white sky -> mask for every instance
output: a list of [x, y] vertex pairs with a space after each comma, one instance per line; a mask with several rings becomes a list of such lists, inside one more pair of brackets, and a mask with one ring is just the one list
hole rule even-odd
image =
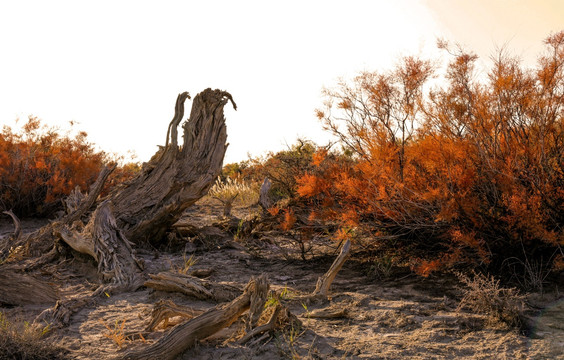
[[40, 117], [47, 124], [66, 128], [71, 120], [79, 123], [78, 129], [88, 131], [90, 140], [106, 151], [123, 153], [133, 149], [141, 161], [146, 161], [164, 141], [177, 94], [187, 90], [193, 96], [208, 87], [230, 91], [239, 107], [237, 112], [226, 106], [229, 148], [224, 163], [247, 159], [247, 153], [258, 156], [268, 150], [279, 151], [300, 136], [323, 142], [328, 139], [314, 115], [314, 109], [322, 105], [321, 88], [334, 85], [338, 77], [350, 78], [362, 70], [385, 70], [391, 68], [401, 55], [415, 55], [436, 58], [435, 39], [441, 37], [460, 42], [478, 53], [485, 61], [496, 45], [506, 44], [531, 65], [542, 48], [542, 40], [551, 32], [564, 29], [564, 0], [444, 0], [252, 1], [6, 1], [0, 0], [0, 124], [12, 125], [17, 117], [24, 119], [30, 114]]

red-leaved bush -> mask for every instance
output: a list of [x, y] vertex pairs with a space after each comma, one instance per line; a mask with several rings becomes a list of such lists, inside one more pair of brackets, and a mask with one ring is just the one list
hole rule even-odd
[[[68, 132], [61, 135], [58, 130], [41, 124], [38, 118], [30, 116], [25, 124], [18, 131], [5, 126], [0, 134], [0, 208], [4, 210], [13, 210], [19, 217], [52, 215], [54, 211], [61, 208], [61, 199], [72, 191], [77, 186], [84, 192], [88, 190], [89, 186], [95, 181], [103, 165], [109, 163], [111, 159], [106, 153], [96, 150], [92, 144], [88, 142], [86, 132], [79, 132], [73, 136]], [[138, 167], [132, 163], [117, 168], [107, 186], [114, 185], [133, 175]]]

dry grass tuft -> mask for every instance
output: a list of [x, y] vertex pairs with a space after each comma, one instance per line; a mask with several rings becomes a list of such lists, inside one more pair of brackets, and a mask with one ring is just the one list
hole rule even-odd
[[518, 327], [522, 324], [521, 320], [524, 308], [524, 296], [519, 294], [519, 291], [515, 288], [506, 288], [500, 287], [499, 281], [492, 276], [474, 273], [472, 278], [464, 274], [460, 273], [456, 274], [458, 278], [466, 287], [462, 289], [463, 293], [463, 297], [458, 307], [458, 311], [465, 309], [478, 313], [488, 315], [493, 324], [501, 322], [513, 327]]
[[16, 321], [12, 322], [7, 319], [3, 313], [0, 313], [0, 360], [26, 359], [27, 360], [50, 360], [71, 359], [68, 355], [68, 350], [56, 346], [44, 340], [44, 338], [51, 330], [49, 324], [42, 325], [36, 324], [31, 324], [26, 321]]
[[237, 177], [238, 178], [229, 178], [223, 183], [219, 177], [208, 193], [212, 197], [224, 202], [228, 201], [231, 199], [235, 198], [235, 204], [242, 206], [250, 206], [256, 204], [259, 198], [259, 186], [256, 184], [252, 184]]
[[100, 321], [108, 331], [102, 335], [111, 340], [121, 349], [124, 345], [127, 339], [127, 338], [124, 332], [125, 324], [125, 320], [122, 320], [120, 324], [117, 319], [113, 328], [106, 323], [102, 319]]

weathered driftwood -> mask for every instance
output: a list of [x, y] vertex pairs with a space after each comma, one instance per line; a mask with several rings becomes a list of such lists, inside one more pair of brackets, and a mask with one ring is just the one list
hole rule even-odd
[[109, 167], [105, 166], [103, 167], [94, 184], [92, 184], [87, 195], [81, 197], [75, 194], [73, 204], [71, 207], [72, 209], [67, 208], [70, 212], [63, 218], [62, 222], [66, 224], [71, 224], [80, 219], [94, 205], [100, 194], [109, 175], [113, 172], [116, 167], [116, 165]]
[[333, 308], [325, 308], [321, 309], [317, 309], [309, 312], [306, 312], [303, 316], [307, 318], [330, 319], [339, 318], [343, 318], [348, 317], [348, 309], [346, 308], [337, 309]]
[[176, 326], [157, 341], [145, 348], [127, 352], [124, 356], [125, 359], [155, 359], [172, 360], [189, 348], [194, 346], [198, 340], [204, 339], [210, 336], [233, 323], [241, 314], [253, 306], [258, 307], [253, 302], [265, 303], [268, 294], [269, 286], [266, 276], [259, 276], [261, 277], [251, 279], [245, 288], [243, 294], [227, 304], [217, 306], [207, 311], [201, 315]]
[[349, 239], [342, 245], [340, 253], [336, 259], [335, 259], [330, 268], [324, 275], [319, 278], [316, 284], [316, 287], [312, 294], [314, 296], [321, 296], [326, 298], [328, 295], [329, 289], [337, 274], [339, 272], [349, 255], [351, 243]]
[[163, 238], [166, 232], [180, 217], [184, 210], [206, 194], [220, 173], [226, 148], [226, 130], [223, 108], [229, 100], [236, 107], [230, 94], [224, 91], [207, 89], [194, 98], [189, 119], [183, 126], [184, 143], [180, 147], [177, 138], [178, 134], [177, 129], [184, 115], [184, 101], [189, 97], [186, 92], [179, 95], [176, 102], [174, 119], [170, 123], [167, 135], [167, 145], [146, 165], [138, 176], [125, 186], [116, 190], [110, 195], [118, 225], [128, 239], [135, 243], [149, 242], [157, 245]]
[[158, 274], [150, 274], [151, 279], [145, 282], [144, 286], [152, 288], [157, 290], [171, 292], [179, 292], [191, 297], [203, 300], [211, 300], [219, 302], [228, 301], [232, 300], [240, 293], [240, 289], [228, 284], [224, 284], [206, 281], [193, 276], [174, 272], [162, 272]]
[[110, 202], [107, 200], [100, 204], [92, 215], [88, 224], [79, 232], [61, 223], [52, 230], [57, 235], [74, 249], [79, 252], [91, 255], [98, 262], [98, 271], [102, 278], [102, 282], [125, 289], [134, 290], [143, 284], [144, 280], [142, 274], [143, 264], [136, 256], [129, 242], [117, 226], [111, 211]]
[[328, 300], [329, 290], [336, 276], [342, 267], [349, 255], [351, 243], [349, 239], [342, 246], [339, 254], [332, 264], [328, 271], [322, 276], [318, 278], [315, 290], [310, 294], [295, 297], [291, 300], [296, 301], [315, 302]]
[[80, 220], [76, 220], [75, 224], [71, 227], [61, 222], [52, 224], [53, 234], [65, 242], [78, 252], [91, 255], [97, 262], [102, 284], [98, 289], [91, 294], [76, 298], [62, 299], [52, 308], [44, 311], [37, 320], [45, 320], [57, 326], [64, 326], [68, 324], [72, 315], [83, 307], [98, 302], [101, 295], [106, 295], [120, 291], [135, 290], [144, 283], [143, 264], [136, 256], [129, 242], [117, 226], [111, 211], [110, 203], [106, 200], [100, 204], [91, 216], [88, 224], [79, 231], [77, 223], [81, 224]]
[[[114, 190], [97, 208], [93, 213], [89, 213], [99, 199], [102, 188], [113, 168], [104, 168], [86, 196], [81, 196], [77, 191], [66, 203], [67, 215], [33, 233], [14, 245], [26, 244], [30, 249], [30, 256], [37, 256], [48, 253], [48, 257], [41, 257], [42, 262], [57, 256], [56, 240], [60, 240], [76, 251], [92, 256], [97, 262], [102, 284], [93, 294], [81, 298], [63, 299], [55, 307], [44, 312], [39, 318], [49, 318], [60, 325], [67, 323], [71, 315], [81, 307], [97, 301], [102, 294], [125, 290], [134, 290], [144, 283], [143, 265], [133, 251], [130, 241], [137, 243], [149, 242], [158, 243], [169, 228], [180, 216], [184, 209], [206, 194], [221, 170], [226, 147], [226, 133], [223, 107], [230, 99], [235, 107], [229, 92], [207, 89], [194, 98], [190, 119], [183, 125], [184, 141], [181, 147], [178, 143], [178, 127], [184, 116], [184, 102], [189, 97], [187, 93], [180, 94], [176, 101], [174, 118], [168, 126], [166, 146], [155, 155], [136, 178]], [[86, 219], [86, 226], [81, 220]], [[0, 285], [0, 292], [5, 290]]]
[[66, 214], [70, 214], [77, 210], [80, 205], [84, 200], [85, 196], [81, 191], [79, 186], [76, 186], [70, 194], [64, 199], [63, 198], [63, 203], [65, 211]]
[[147, 332], [152, 332], [163, 322], [165, 323], [161, 327], [166, 328], [172, 325], [178, 325], [170, 323], [170, 318], [179, 317], [183, 318], [182, 322], [186, 320], [202, 314], [205, 311], [195, 310], [189, 307], [177, 305], [170, 300], [159, 300], [154, 306], [151, 315], [151, 320], [144, 330]]
[[57, 291], [49, 284], [30, 275], [17, 272], [12, 269], [4, 267], [0, 272], [0, 303], [10, 305], [46, 304], [53, 304], [57, 301], [58, 297]]
[[79, 297], [68, 299], [58, 300], [54, 306], [45, 310], [40, 314], [37, 317], [34, 321], [36, 323], [48, 323], [53, 327], [60, 327], [67, 326], [70, 322], [71, 316], [81, 309], [96, 302], [96, 298], [93, 296], [79, 296]]

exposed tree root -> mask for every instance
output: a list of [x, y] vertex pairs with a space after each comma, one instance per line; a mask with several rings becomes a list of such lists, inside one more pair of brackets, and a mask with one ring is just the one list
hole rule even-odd
[[250, 308], [257, 308], [256, 302], [264, 304], [267, 297], [269, 285], [265, 275], [256, 278], [252, 278], [244, 289], [244, 293], [229, 303], [223, 305], [219, 305], [192, 319], [175, 327], [156, 342], [143, 349], [132, 351], [128, 351], [124, 356], [125, 359], [155, 359], [172, 360], [189, 348], [194, 346], [197, 341], [208, 337], [231, 324], [244, 312]]

